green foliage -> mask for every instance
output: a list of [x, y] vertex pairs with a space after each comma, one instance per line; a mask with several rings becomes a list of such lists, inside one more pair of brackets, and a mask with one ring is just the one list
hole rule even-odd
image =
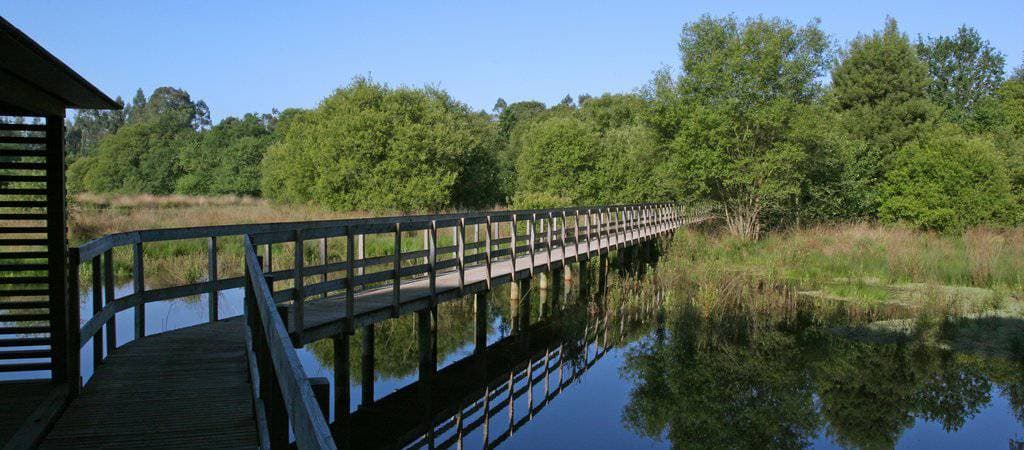
[[[392, 88], [364, 79], [358, 79], [324, 100], [319, 107], [295, 119], [285, 132], [282, 141], [269, 149], [263, 161], [261, 188], [267, 197], [282, 202], [311, 203], [335, 210], [435, 210], [459, 206], [471, 207], [494, 202], [494, 192], [466, 192], [470, 186], [498, 187], [496, 182], [485, 183], [475, 179], [479, 175], [470, 172], [479, 168], [470, 164], [492, 163], [494, 129], [484, 117], [473, 113], [464, 105], [453, 100], [445, 92], [435, 89]], [[475, 182], [460, 184], [461, 179]]]
[[274, 118], [270, 116], [260, 118], [251, 113], [240, 119], [228, 117], [206, 132], [202, 133], [195, 145], [185, 147], [179, 156], [179, 162], [185, 174], [176, 182], [176, 192], [195, 195], [209, 194], [222, 195], [226, 194], [259, 196], [260, 164], [266, 149], [273, 140], [269, 121]]
[[656, 127], [674, 136], [669, 144], [668, 167], [674, 183], [670, 187], [680, 199], [710, 198], [722, 205], [730, 230], [743, 236], [756, 237], [760, 232], [763, 218], [791, 203], [799, 193], [800, 182], [806, 175], [801, 169], [809, 150], [790, 138], [793, 119], [807, 113], [807, 107], [822, 91], [817, 80], [830, 60], [828, 40], [815, 22], [801, 27], [780, 19], [750, 19], [740, 24], [734, 17], [713, 18], [707, 16], [685, 26], [680, 43], [683, 71], [673, 89], [668, 87], [669, 77], [663, 75], [651, 91], [666, 96], [655, 100], [661, 111], [678, 115], [676, 119], [659, 120]]
[[927, 66], [919, 60], [908, 38], [899, 31], [896, 20], [888, 18], [883, 31], [861, 36], [852, 41], [832, 73], [832, 88], [830, 101], [840, 114], [838, 119], [851, 140], [863, 141], [863, 145], [852, 145], [848, 161], [852, 164], [843, 176], [861, 188], [862, 197], [855, 210], [858, 215], [872, 216], [880, 201], [878, 186], [888, 168], [894, 152], [929, 127], [935, 115], [935, 107], [927, 100], [926, 89], [929, 84]]
[[953, 36], [942, 36], [925, 40], [920, 37], [917, 46], [917, 51], [922, 60], [927, 63], [931, 81], [927, 89], [930, 99], [945, 108], [944, 114], [948, 119], [965, 127], [976, 125], [976, 107], [991, 97], [999, 87], [1004, 75], [1005, 56], [985, 41], [974, 28], [962, 25]]
[[516, 172], [517, 178], [515, 203], [517, 207], [545, 207], [578, 204], [594, 204], [629, 203], [661, 200], [667, 197], [658, 169], [664, 150], [656, 133], [642, 122], [648, 108], [642, 97], [635, 95], [618, 95], [606, 94], [597, 98], [588, 98], [580, 108], [572, 108], [564, 105], [550, 109], [515, 129], [510, 147], [517, 156]]
[[879, 209], [880, 218], [892, 221], [906, 221], [927, 229], [948, 230], [959, 230], [982, 223], [1002, 220], [1012, 207], [1011, 184], [1001, 157], [990, 140], [967, 136], [954, 126], [948, 125], [903, 147], [897, 154], [882, 189], [884, 200]]

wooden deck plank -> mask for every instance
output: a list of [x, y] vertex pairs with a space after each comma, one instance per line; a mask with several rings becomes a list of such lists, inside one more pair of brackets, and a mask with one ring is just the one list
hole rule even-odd
[[145, 337], [122, 346], [107, 358], [42, 443], [41, 448], [252, 448], [258, 445], [244, 347], [244, 323], [242, 317], [227, 320], [203, 324]]

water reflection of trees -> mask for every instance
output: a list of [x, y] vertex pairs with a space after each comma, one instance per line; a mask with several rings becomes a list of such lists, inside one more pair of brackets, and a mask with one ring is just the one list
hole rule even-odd
[[830, 332], [828, 321], [845, 314], [811, 309], [811, 305], [788, 301], [773, 311], [739, 304], [734, 307], [716, 306], [712, 315], [706, 307], [690, 304], [671, 313], [663, 331], [644, 339], [627, 354], [624, 375], [635, 383], [632, 397], [623, 414], [625, 424], [639, 434], [656, 439], [666, 438], [676, 446], [688, 446], [698, 443], [711, 448], [790, 448], [807, 446], [822, 428], [829, 437], [842, 446], [868, 448], [891, 447], [918, 418], [939, 422], [948, 431], [956, 431], [990, 402], [994, 384], [1010, 402], [1019, 420], [1024, 417], [1024, 380], [1017, 362], [965, 355], [911, 341], [887, 345], [852, 341]]

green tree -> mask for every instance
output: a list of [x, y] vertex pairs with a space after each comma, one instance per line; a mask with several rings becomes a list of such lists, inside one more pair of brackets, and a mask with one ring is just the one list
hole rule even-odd
[[247, 114], [242, 118], [228, 117], [215, 126], [201, 134], [195, 145], [184, 148], [179, 156], [179, 162], [184, 174], [176, 181], [176, 192], [194, 195], [214, 194], [219, 195], [225, 194], [259, 196], [260, 165], [267, 147], [274, 141], [269, 121], [273, 116], [260, 118], [253, 114]]
[[69, 185], [73, 188], [99, 192], [169, 194], [174, 192], [178, 179], [183, 174], [178, 158], [184, 148], [195, 145], [198, 136], [196, 126], [203, 121], [199, 117], [204, 113], [184, 90], [167, 87], [156, 88], [148, 100], [140, 89], [126, 115], [126, 124], [100, 140], [95, 155], [77, 160], [69, 171]]
[[928, 101], [926, 92], [929, 82], [927, 66], [919, 60], [907, 36], [899, 31], [896, 21], [889, 17], [883, 30], [857, 37], [841, 55], [839, 64], [832, 70], [832, 87], [830, 99], [836, 111], [840, 112], [839, 121], [852, 139], [863, 141], [865, 145], [852, 145], [851, 164], [843, 177], [862, 187], [860, 200], [855, 205], [857, 215], [874, 215], [880, 201], [878, 189], [891, 162], [892, 155], [905, 144], [930, 127], [936, 108]]
[[984, 40], [974, 28], [962, 24], [953, 36], [941, 36], [927, 39], [919, 38], [917, 46], [918, 55], [927, 65], [931, 81], [927, 89], [929, 96], [933, 102], [944, 108], [944, 114], [948, 119], [965, 127], [971, 127], [977, 119], [975, 115], [977, 105], [992, 97], [1003, 81], [1005, 60], [1005, 56]]
[[[465, 198], [459, 191], [460, 181], [475, 175], [469, 172], [479, 168], [470, 166], [488, 158], [494, 129], [483, 115], [476, 114], [441, 90], [433, 89], [392, 88], [358, 77], [348, 86], [337, 90], [314, 110], [301, 114], [287, 127], [282, 141], [270, 147], [263, 159], [261, 185], [265, 197], [284, 202], [311, 203], [337, 210], [435, 210], [459, 206], [471, 207], [478, 205], [456, 203]], [[493, 193], [480, 193], [474, 199], [494, 198]], [[485, 184], [493, 189], [499, 184], [493, 181]]]
[[530, 122], [516, 130], [512, 146], [517, 149], [517, 175], [515, 203], [518, 207], [534, 208], [563, 206], [585, 203], [596, 197], [598, 188], [592, 175], [596, 171], [599, 154], [599, 138], [595, 130], [581, 119], [571, 116], [558, 116]]
[[788, 207], [799, 193], [800, 181], [805, 175], [799, 170], [808, 150], [789, 140], [792, 119], [803, 112], [802, 106], [816, 101], [822, 89], [817, 80], [830, 60], [828, 39], [816, 21], [801, 27], [780, 19], [749, 19], [741, 23], [734, 17], [714, 18], [706, 16], [684, 26], [679, 48], [682, 55], [682, 74], [670, 89], [670, 78], [665, 73], [656, 78], [650, 92], [663, 95], [655, 109], [678, 117], [658, 120], [655, 127], [664, 133], [671, 129], [668, 166], [676, 195], [679, 200], [709, 198], [721, 204], [729, 230], [740, 237], [755, 238], [760, 234], [765, 216]]
[[934, 132], [906, 145], [897, 153], [882, 189], [883, 201], [879, 210], [880, 217], [889, 221], [906, 221], [926, 229], [943, 230], [957, 230], [991, 221], [1008, 220], [1005, 215], [1012, 214], [1011, 187], [1003, 159], [989, 139], [967, 136], [958, 128], [952, 125], [944, 125]]

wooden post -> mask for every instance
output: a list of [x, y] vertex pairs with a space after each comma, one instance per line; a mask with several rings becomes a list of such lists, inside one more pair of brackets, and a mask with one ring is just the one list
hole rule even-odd
[[392, 299], [392, 317], [398, 317], [400, 310], [400, 294], [402, 259], [402, 248], [401, 229], [400, 222], [396, 222], [394, 236], [394, 249]]
[[270, 273], [272, 270], [272, 244], [268, 243], [263, 246], [264, 251], [263, 252], [263, 273]]
[[489, 291], [492, 287], [492, 220], [491, 215], [487, 215], [486, 218], [485, 241], [485, 249], [486, 257], [485, 261], [486, 269], [486, 286]]
[[218, 308], [219, 298], [218, 290], [215, 285], [218, 279], [217, 242], [217, 237], [211, 236], [208, 240], [208, 281], [210, 284], [208, 291], [208, 321], [213, 322], [219, 320]]
[[487, 345], [488, 307], [488, 298], [490, 291], [474, 294], [475, 335], [474, 345], [474, 354], [480, 354], [485, 350]]
[[135, 308], [135, 340], [145, 336], [145, 308], [144, 293], [145, 289], [144, 276], [144, 260], [142, 243], [138, 242], [133, 245], [133, 272], [134, 292], [139, 303]]
[[[318, 240], [318, 244], [319, 258], [319, 263], [326, 266], [328, 257], [327, 238], [325, 237]], [[326, 283], [328, 280], [328, 275], [326, 271], [320, 277], [322, 283]], [[327, 298], [328, 294], [326, 291], [321, 294], [321, 298]]]
[[346, 300], [345, 304], [346, 316], [346, 321], [345, 334], [350, 335], [354, 333], [354, 291], [355, 285], [354, 278], [355, 274], [354, 267], [355, 252], [354, 237], [351, 227], [346, 227]]
[[457, 234], [456, 238], [457, 244], [457, 249], [456, 253], [458, 260], [459, 282], [459, 294], [460, 296], [464, 295], [465, 279], [465, 216], [459, 219], [457, 227]]
[[575, 213], [574, 224], [574, 231], [573, 233], [575, 249], [575, 259], [577, 263], [580, 262], [580, 256], [579, 233], [579, 219], [580, 217], [578, 208], [573, 212]]
[[313, 391], [314, 396], [326, 422], [330, 424], [330, 383], [328, 379], [323, 377], [309, 377], [308, 381]]
[[428, 243], [429, 285], [430, 301], [429, 303], [432, 309], [437, 303], [436, 278], [437, 244], [436, 223], [435, 220], [431, 220], [428, 236], [429, 236]]
[[67, 275], [68, 290], [66, 294], [70, 304], [66, 310], [68, 318], [66, 340], [65, 344], [67, 349], [66, 370], [68, 386], [72, 396], [77, 396], [81, 386], [81, 377], [80, 350], [81, 346], [80, 325], [80, 313], [78, 301], [80, 297], [80, 262], [78, 248], [69, 248], [67, 252], [69, 265]]
[[[113, 249], [109, 249], [104, 252], [104, 291], [105, 303], [109, 305], [115, 299], [115, 295], [113, 261]], [[116, 313], [110, 319], [106, 325], [107, 338], [106, 339], [107, 353], [110, 354], [117, 348]]]
[[517, 228], [518, 224], [517, 219], [517, 215], [513, 211], [511, 219], [511, 243], [510, 247], [511, 255], [511, 279], [514, 283], [516, 279], [516, 274], [517, 270], [516, 266], [517, 252]]
[[566, 241], [566, 237], [567, 215], [565, 210], [561, 210], [561, 227], [559, 227], [559, 232], [561, 252], [561, 263], [564, 270], [566, 263], [566, 254], [567, 250]]
[[[92, 309], [93, 317], [97, 316], [101, 311], [103, 304], [103, 294], [101, 262], [100, 256], [98, 255], [91, 259], [92, 297]], [[93, 371], [95, 371], [103, 361], [103, 353], [104, 349], [103, 342], [103, 331], [101, 327], [93, 337]]]
[[294, 252], [293, 287], [293, 298], [291, 328], [291, 332], [295, 337], [297, 342], [301, 342], [301, 336], [304, 329], [304, 278], [303, 274], [304, 268], [304, 242], [301, 229], [295, 230], [293, 248]]
[[[71, 295], [71, 288], [68, 278], [69, 253], [66, 236], [67, 222], [64, 137], [64, 118], [63, 114], [45, 116], [45, 142], [46, 242], [47, 248], [46, 253], [48, 276], [48, 300], [51, 359], [53, 364], [52, 379], [56, 382], [66, 382], [69, 378], [69, 358], [80, 351], [78, 347], [68, 347], [68, 332], [72, 329], [79, 329], [78, 323], [71, 321], [71, 308], [78, 309], [78, 298]], [[74, 397], [78, 393], [76, 385], [68, 395]]]
[[[356, 242], [355, 257], [357, 261], [365, 259], [365, 235], [360, 233], [361, 234], [356, 235]], [[356, 270], [356, 275], [362, 275], [366, 272], [364, 267], [357, 267]]]
[[332, 338], [334, 354], [333, 362], [334, 366], [334, 384], [335, 394], [334, 399], [335, 421], [336, 428], [347, 431], [350, 414], [351, 397], [350, 388], [350, 381], [349, 338], [349, 334], [339, 334]]
[[555, 222], [554, 213], [549, 211], [548, 216], [547, 222], [547, 226], [545, 230], [546, 234], [546, 241], [547, 263], [547, 271], [551, 273], [552, 267], [552, 228]]
[[437, 311], [436, 306], [417, 311], [416, 321], [417, 329], [417, 340], [419, 351], [419, 380], [425, 380], [431, 378], [436, 371], [436, 325]]
[[375, 352], [375, 328], [373, 323], [362, 327], [363, 331], [362, 336], [361, 373], [361, 389], [362, 394], [361, 405], [365, 406], [373, 404], [374, 400]]
[[532, 213], [531, 218], [528, 222], [529, 255], [530, 263], [530, 267], [529, 271], [531, 276], [534, 276], [535, 264], [535, 252], [536, 230], [536, 213]]

